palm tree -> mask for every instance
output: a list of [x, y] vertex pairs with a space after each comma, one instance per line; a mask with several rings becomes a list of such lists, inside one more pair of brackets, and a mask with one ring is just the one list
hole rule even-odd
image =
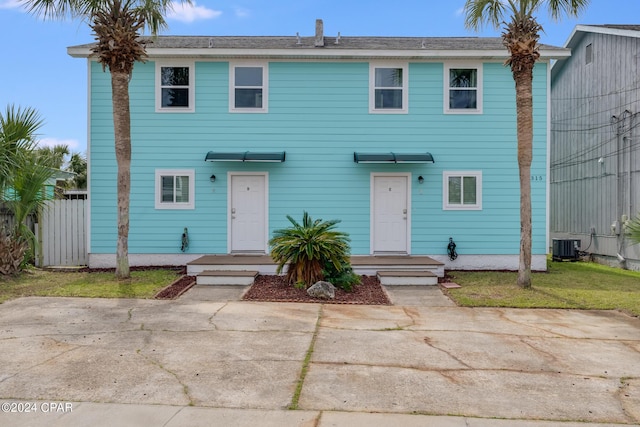
[[27, 221], [29, 216], [38, 212], [43, 208], [46, 201], [54, 198], [54, 190], [46, 188], [47, 181], [52, 178], [56, 170], [43, 160], [37, 150], [27, 152], [22, 156], [12, 179], [10, 193], [4, 200], [14, 216], [15, 223], [13, 233], [16, 239], [27, 241], [33, 251], [35, 251], [37, 243], [35, 235], [29, 227]]
[[22, 109], [13, 105], [8, 105], [4, 114], [0, 112], [0, 201], [11, 183], [14, 173], [21, 163], [23, 155], [35, 147], [35, 139], [37, 130], [42, 126], [43, 122], [36, 110], [29, 108]]
[[[117, 224], [118, 234], [116, 250], [116, 278], [121, 279], [130, 279], [128, 253], [131, 147], [129, 84], [135, 63], [146, 59], [145, 40], [141, 38], [140, 32], [147, 29], [154, 35], [167, 26], [164, 17], [172, 6], [172, 0], [22, 0], [30, 12], [47, 19], [79, 18], [88, 22], [97, 42], [92, 50], [105, 71], [108, 67], [111, 77], [113, 115], [117, 172]], [[191, 4], [191, 0], [177, 0], [183, 3]]]
[[52, 147], [42, 147], [37, 149], [38, 153], [50, 167], [60, 170], [64, 164], [65, 160], [65, 156], [70, 155], [69, 147], [66, 145], [59, 144]]
[[[532, 92], [533, 68], [540, 55], [538, 42], [542, 28], [533, 15], [545, 4], [552, 18], [557, 21], [562, 15], [576, 16], [588, 6], [589, 0], [467, 0], [464, 7], [466, 19], [464, 24], [469, 28], [479, 31], [486, 23], [497, 29], [504, 24], [502, 36], [504, 44], [511, 56], [506, 62], [511, 68], [515, 83], [516, 97], [518, 154], [520, 184], [520, 204], [521, 236], [519, 266], [517, 284], [522, 288], [531, 288], [531, 197], [530, 174], [532, 159], [533, 125]], [[505, 22], [506, 14], [510, 14], [510, 22]]]
[[277, 273], [281, 273], [285, 265], [289, 265], [286, 280], [291, 284], [303, 284], [307, 287], [324, 278], [323, 270], [328, 268], [337, 274], [350, 267], [349, 256], [350, 252], [349, 239], [347, 233], [335, 230], [339, 220], [324, 221], [321, 219], [313, 220], [306, 210], [303, 214], [303, 220], [301, 225], [290, 216], [286, 216], [293, 226], [283, 229], [275, 230], [272, 238], [269, 243], [271, 247], [271, 256], [277, 264]]
[[74, 178], [69, 181], [70, 185], [75, 189], [81, 190], [85, 190], [87, 185], [87, 160], [82, 154], [78, 153], [73, 153], [70, 158], [66, 170], [75, 174]]
[[14, 224], [9, 230], [0, 230], [0, 274], [14, 274], [20, 270], [29, 247], [34, 254], [36, 246], [35, 236], [27, 224], [28, 216], [37, 212], [52, 195], [45, 190], [45, 183], [55, 173], [48, 162], [50, 158], [43, 156], [36, 147], [36, 132], [43, 123], [37, 111], [29, 108], [24, 109], [8, 106], [5, 114], [0, 114], [0, 200], [13, 216]]

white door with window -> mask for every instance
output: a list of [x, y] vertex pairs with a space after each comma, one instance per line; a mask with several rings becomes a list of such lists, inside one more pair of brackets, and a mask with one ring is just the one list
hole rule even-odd
[[267, 249], [267, 177], [267, 173], [251, 174], [236, 174], [230, 173], [230, 186], [228, 207], [229, 235], [229, 247], [231, 253], [266, 253]]
[[371, 207], [371, 245], [373, 254], [408, 254], [410, 241], [410, 205], [409, 192], [410, 174], [372, 174]]

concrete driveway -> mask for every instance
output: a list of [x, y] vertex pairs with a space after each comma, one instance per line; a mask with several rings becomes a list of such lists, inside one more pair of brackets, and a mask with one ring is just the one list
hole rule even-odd
[[[119, 407], [118, 415], [149, 413], [164, 420], [147, 425], [197, 425], [205, 408], [212, 408], [209, 417], [222, 417], [219, 425], [311, 425], [315, 426], [348, 425], [416, 425], [558, 425], [525, 422], [515, 424], [515, 420], [542, 420], [616, 424], [640, 424], [640, 319], [609, 311], [533, 310], [452, 307], [442, 296], [443, 304], [419, 305], [367, 306], [211, 301], [186, 296], [177, 301], [24, 297], [0, 305], [0, 425], [56, 425], [67, 425], [83, 408], [94, 426], [114, 422], [95, 402], [138, 405]], [[39, 414], [5, 413], [5, 403], [32, 402]], [[62, 411], [43, 413], [43, 402], [75, 402], [75, 415]], [[297, 411], [285, 410], [293, 404]]]

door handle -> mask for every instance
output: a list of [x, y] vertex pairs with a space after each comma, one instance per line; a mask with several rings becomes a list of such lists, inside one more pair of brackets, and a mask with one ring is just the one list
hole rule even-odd
[[236, 209], [234, 208], [232, 208], [231, 211], [232, 214], [235, 214], [236, 213]]

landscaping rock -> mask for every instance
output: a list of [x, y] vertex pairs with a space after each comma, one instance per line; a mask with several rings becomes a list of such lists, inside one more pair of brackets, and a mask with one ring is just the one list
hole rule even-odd
[[323, 281], [319, 281], [307, 289], [307, 294], [312, 297], [316, 298], [327, 299], [335, 299], [335, 288], [333, 284], [329, 282]]

